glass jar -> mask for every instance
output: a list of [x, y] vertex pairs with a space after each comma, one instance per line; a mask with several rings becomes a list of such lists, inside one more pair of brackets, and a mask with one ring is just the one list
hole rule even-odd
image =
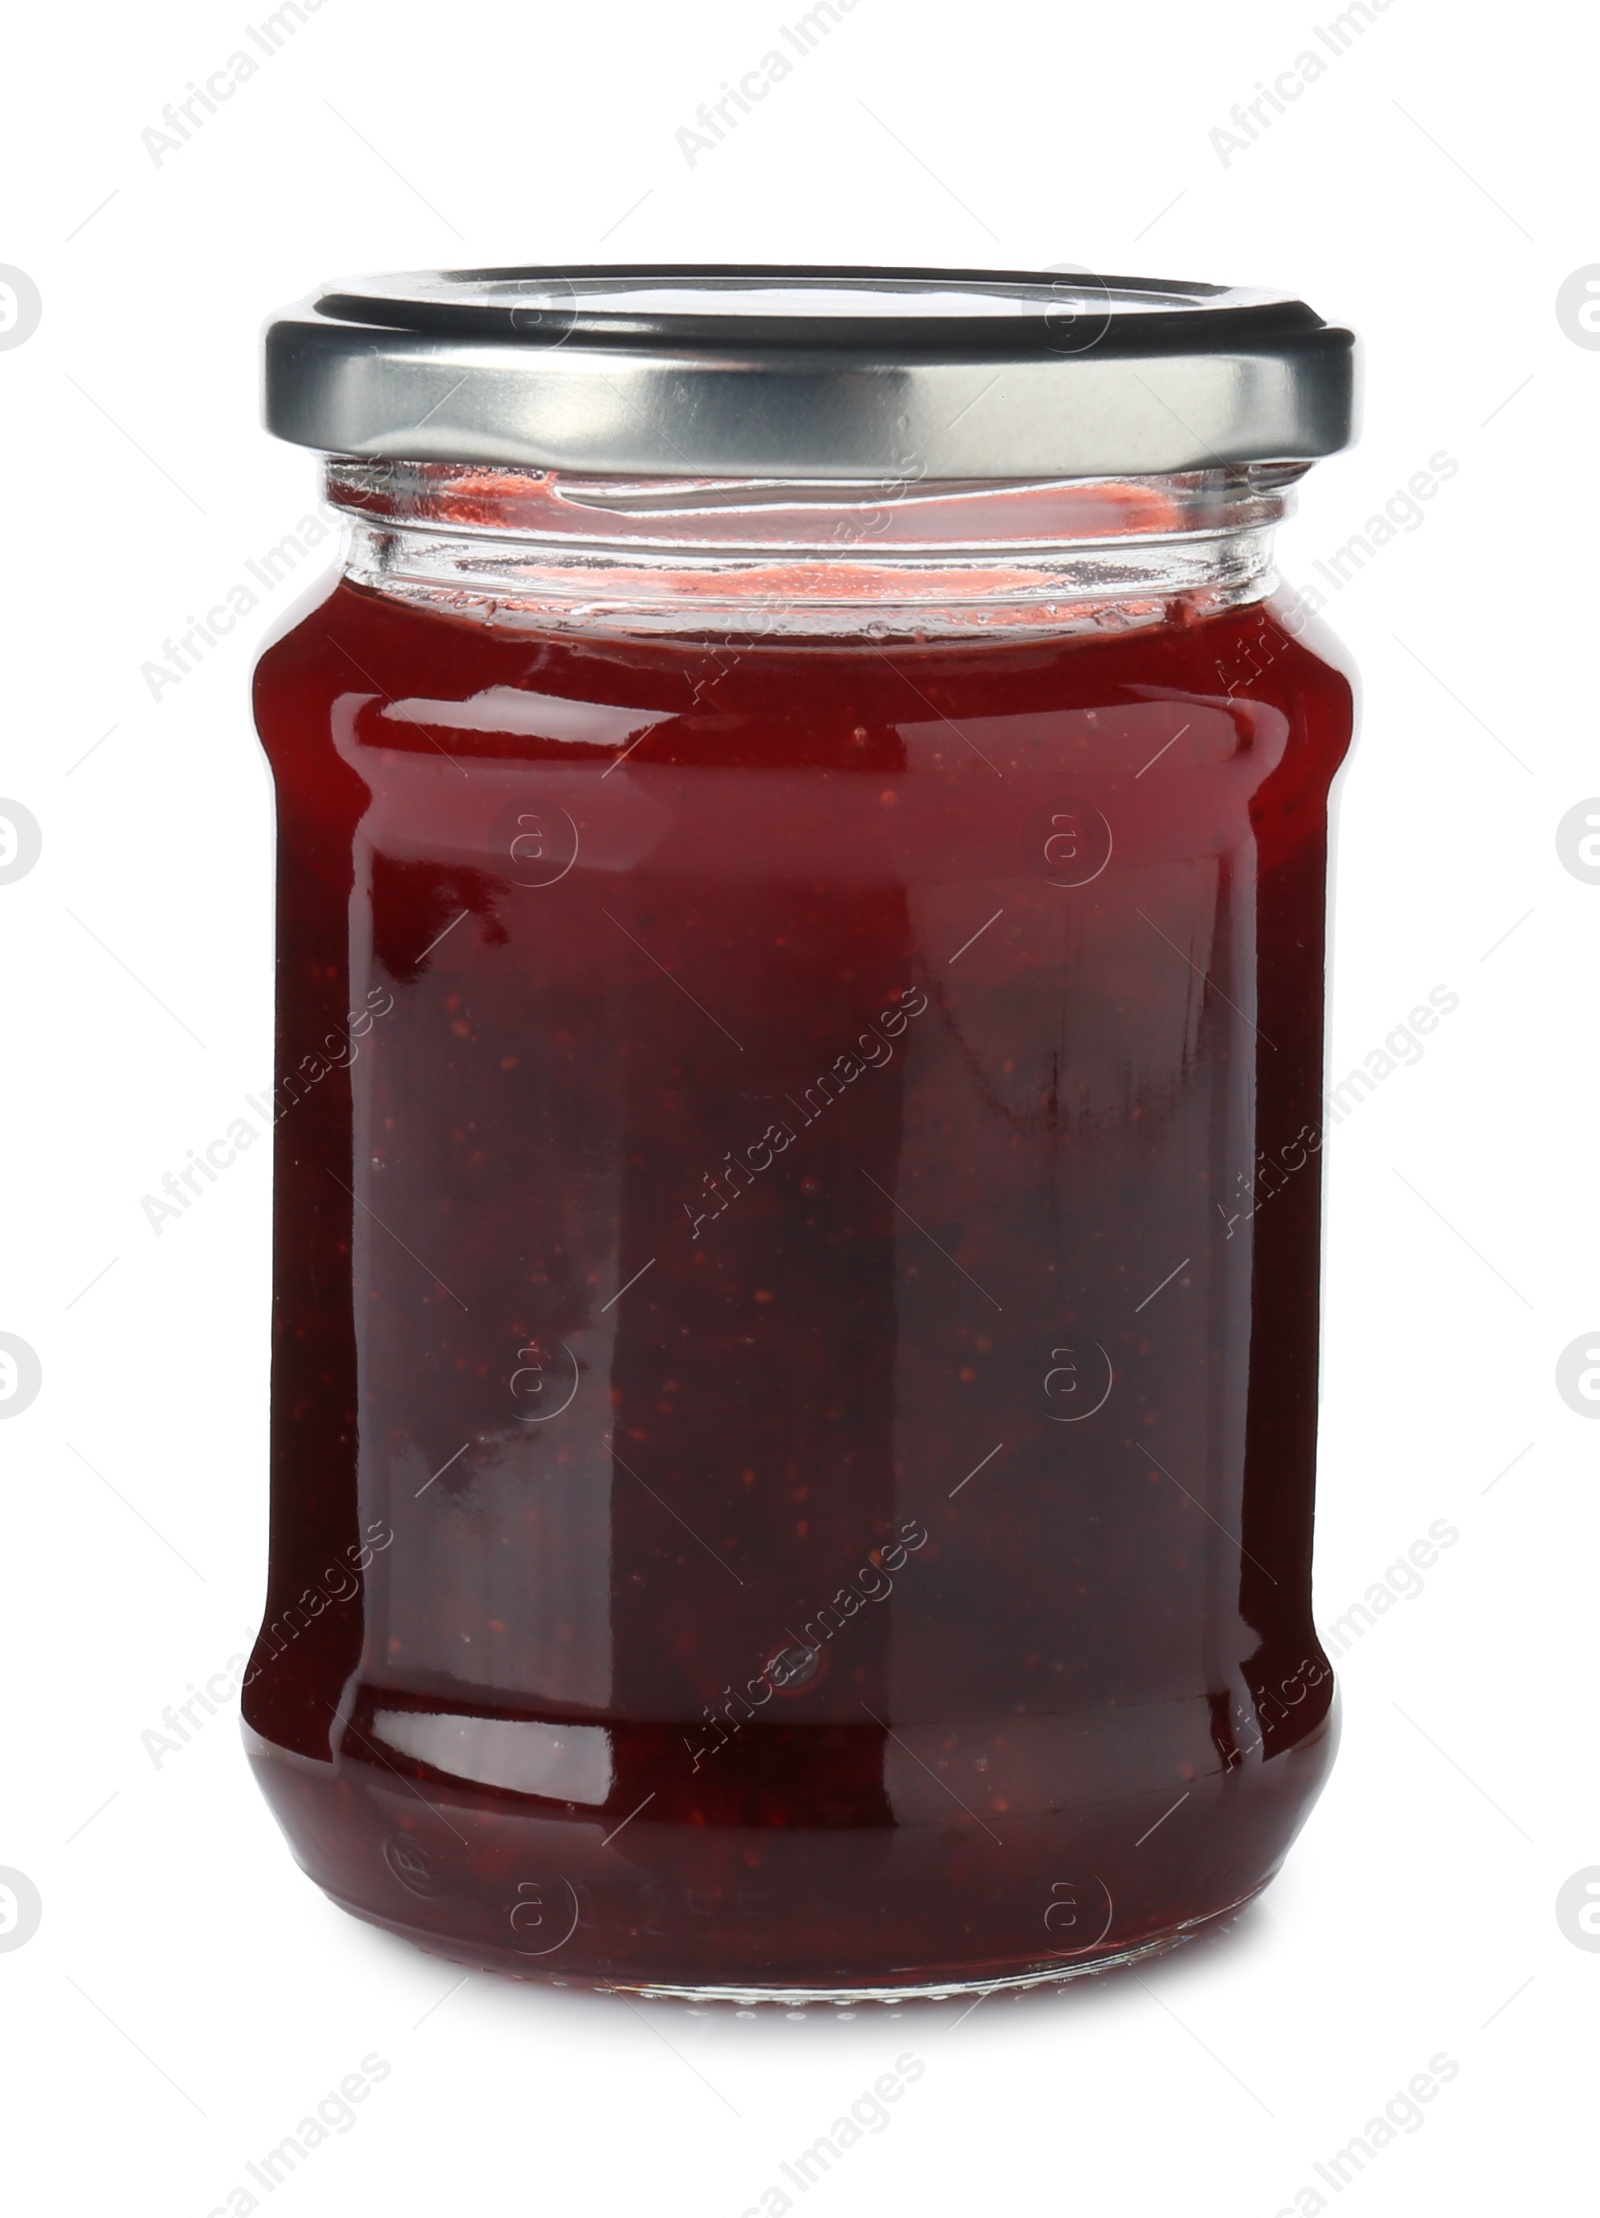
[[1270, 573], [1269, 536], [1307, 462], [1349, 436], [1351, 341], [1295, 303], [1204, 288], [966, 272], [470, 272], [344, 287], [270, 332], [268, 420], [324, 453], [347, 560], [261, 660], [257, 717], [276, 783], [280, 839], [272, 1573], [244, 1702], [252, 1761], [300, 1862], [347, 1909], [461, 1960], [554, 1981], [739, 1998], [937, 1993], [1070, 1976], [1165, 1947], [1243, 1904], [1273, 1876], [1334, 1750], [1333, 1682], [1311, 1621], [1327, 797], [1351, 736], [1350, 679]]

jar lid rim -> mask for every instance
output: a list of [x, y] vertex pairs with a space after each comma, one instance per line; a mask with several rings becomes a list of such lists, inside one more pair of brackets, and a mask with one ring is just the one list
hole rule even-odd
[[997, 349], [1051, 353], [1083, 350], [1062, 345], [1085, 325], [1099, 326], [1101, 338], [1154, 351], [1221, 345], [1322, 327], [1313, 310], [1285, 293], [1189, 281], [1104, 275], [1074, 268], [1040, 271], [767, 264], [610, 264], [420, 271], [334, 282], [313, 296], [316, 313], [334, 320], [469, 338], [496, 335], [549, 346], [578, 335], [606, 345], [728, 343], [851, 351], [877, 343], [908, 354], [926, 349], [987, 358]]
[[493, 462], [572, 469], [850, 477], [1141, 474], [1319, 457], [1349, 442], [1353, 409], [1353, 336], [1284, 292], [1107, 275], [1070, 267], [1027, 271], [759, 264], [628, 264], [420, 271], [331, 283], [268, 324], [266, 423], [287, 440], [350, 456]]

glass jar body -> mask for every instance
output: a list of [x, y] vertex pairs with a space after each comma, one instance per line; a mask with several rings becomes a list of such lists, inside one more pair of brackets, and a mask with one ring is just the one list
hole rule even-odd
[[1250, 1898], [1275, 1871], [1331, 1760], [1334, 1689], [1308, 1610], [1315, 1427], [1327, 799], [1351, 732], [1350, 684], [1291, 612], [1253, 593], [1174, 596], [1134, 619], [968, 627], [780, 624], [699, 637], [680, 615], [652, 632], [392, 586], [357, 567], [265, 655], [256, 709], [278, 790], [280, 865], [272, 1574], [244, 1709], [258, 1775], [306, 1870], [349, 1909], [459, 1958], [551, 1980], [734, 1995], [905, 1993], [1065, 1976], [1165, 1945]]

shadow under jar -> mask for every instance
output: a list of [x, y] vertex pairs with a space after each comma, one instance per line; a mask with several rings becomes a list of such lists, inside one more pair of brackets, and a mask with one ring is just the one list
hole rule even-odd
[[437, 274], [348, 286], [285, 316], [268, 333], [269, 424], [323, 453], [348, 555], [262, 658], [255, 703], [277, 790], [280, 847], [271, 1580], [243, 1704], [254, 1767], [301, 1864], [347, 1909], [460, 1960], [556, 1981], [732, 1997], [904, 1995], [1067, 1977], [1167, 1946], [1252, 1897], [1274, 1874], [1331, 1761], [1334, 1688], [1309, 1615], [1316, 1398], [1327, 801], [1351, 734], [1351, 682], [1303, 607], [1272, 596], [1268, 538], [1298, 475], [1349, 436], [1352, 340], [1292, 301], [1201, 286], [925, 272], [598, 270]]

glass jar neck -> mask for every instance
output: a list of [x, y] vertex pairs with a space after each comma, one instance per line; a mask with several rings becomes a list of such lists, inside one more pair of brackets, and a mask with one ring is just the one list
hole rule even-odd
[[1200, 617], [1264, 597], [1273, 587], [1270, 540], [1305, 464], [1244, 465], [1172, 476], [993, 483], [933, 483], [912, 474], [875, 483], [594, 477], [478, 464], [329, 461], [327, 497], [350, 525], [346, 568], [354, 582], [399, 600], [502, 627], [749, 638], [1031, 635], [1125, 630]]

